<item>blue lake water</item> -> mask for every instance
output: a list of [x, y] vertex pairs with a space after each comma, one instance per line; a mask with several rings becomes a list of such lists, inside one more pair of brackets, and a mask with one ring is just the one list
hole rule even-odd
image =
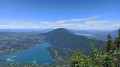
[[42, 44], [37, 44], [36, 46], [25, 51], [14, 53], [7, 54], [1, 55], [0, 54], [0, 59], [6, 59], [10, 62], [0, 62], [0, 64], [4, 64], [17, 63], [35, 63], [39, 65], [45, 64], [53, 61], [53, 59], [50, 55], [49, 51], [46, 50], [47, 47], [51, 47], [52, 46], [48, 43], [44, 43]]
[[76, 35], [87, 36], [95, 37], [94, 36], [94, 35], [83, 33], [76, 33]]

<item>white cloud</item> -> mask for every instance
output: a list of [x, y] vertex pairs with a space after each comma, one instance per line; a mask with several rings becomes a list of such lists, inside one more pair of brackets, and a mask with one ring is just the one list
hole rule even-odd
[[71, 21], [77, 21], [88, 20], [92, 20], [99, 17], [100, 16], [95, 16], [91, 17], [83, 19], [77, 19], [65, 20], [56, 21], [56, 23], [63, 23]]
[[86, 21], [86, 23], [80, 24], [76, 24], [76, 29], [81, 29], [79, 28], [84, 29], [118, 29], [120, 26], [120, 21]]
[[95, 23], [100, 24], [110, 23], [112, 21], [87, 21], [86, 24], [97, 24]]
[[[99, 18], [101, 16], [95, 16], [93, 17], [85, 18], [81, 19], [77, 19], [63, 20], [59, 20], [55, 22], [41, 22], [37, 23], [33, 22], [0, 22], [0, 29], [39, 29], [54, 28], [63, 28], [78, 29], [116, 29], [120, 27], [120, 21], [119, 20], [113, 21], [108, 21], [110, 20], [106, 21], [102, 20], [104, 21], [96, 21], [95, 18]], [[83, 20], [85, 21], [81, 23], [82, 20]], [[77, 21], [77, 23], [74, 22]]]
[[57, 25], [59, 23], [64, 23], [70, 21], [68, 20], [59, 20], [61, 21], [56, 21]]
[[87, 20], [91, 20], [89, 19], [73, 19], [68, 21], [76, 21]]

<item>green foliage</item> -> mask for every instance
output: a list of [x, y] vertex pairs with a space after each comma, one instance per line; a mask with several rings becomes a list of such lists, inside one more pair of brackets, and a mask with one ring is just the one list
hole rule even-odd
[[110, 34], [108, 34], [108, 39], [107, 46], [105, 48], [106, 53], [107, 52], [111, 52], [115, 50], [115, 45], [112, 40], [112, 38]]
[[112, 54], [109, 54], [103, 51], [101, 51], [98, 49], [93, 48], [92, 55], [90, 56], [85, 55], [84, 53], [79, 51], [78, 49], [75, 53], [76, 54], [74, 54], [69, 58], [67, 58], [67, 62], [68, 62], [70, 67], [119, 67], [120, 65], [119, 66], [120, 60], [117, 59], [120, 57], [120, 49], [115, 50]]
[[115, 43], [116, 47], [116, 48], [120, 48], [120, 30], [119, 28], [119, 33], [117, 38], [116, 39], [114, 43]]
[[91, 43], [92, 50], [91, 55], [92, 56], [88, 56], [86, 55], [82, 52], [79, 52], [81, 51], [77, 49], [75, 53], [76, 54], [74, 54], [69, 58], [67, 58], [68, 65], [71, 67], [120, 67], [120, 48], [118, 46], [120, 43], [120, 37], [116, 38], [115, 42], [112, 42], [112, 39], [109, 33], [108, 38], [108, 42], [107, 46], [103, 49], [98, 49], [93, 46], [95, 45]]

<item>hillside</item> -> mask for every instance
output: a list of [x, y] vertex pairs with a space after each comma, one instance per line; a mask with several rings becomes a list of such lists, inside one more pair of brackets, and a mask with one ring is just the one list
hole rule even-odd
[[[46, 40], [53, 46], [50, 48], [49, 49], [51, 53], [51, 50], [56, 50], [58, 54], [62, 55], [63, 57], [65, 52], [66, 53], [65, 51], [67, 50], [67, 51], [71, 49], [73, 50], [80, 49], [84, 49], [86, 54], [89, 54], [91, 50], [91, 46], [90, 45], [91, 43], [95, 44], [95, 47], [100, 48], [104, 46], [105, 46], [105, 42], [103, 41], [91, 39], [89, 39], [83, 36], [76, 35], [72, 32], [69, 30], [62, 28], [60, 28], [56, 29], [47, 33], [43, 34], [46, 36]], [[53, 51], [52, 52], [53, 54]]]

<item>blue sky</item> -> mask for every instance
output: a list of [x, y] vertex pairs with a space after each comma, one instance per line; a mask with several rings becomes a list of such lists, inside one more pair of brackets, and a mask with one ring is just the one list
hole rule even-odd
[[0, 0], [0, 29], [39, 29], [56, 28], [61, 28], [78, 29], [98, 29], [102, 30], [109, 29], [118, 29], [120, 26], [120, 0]]

